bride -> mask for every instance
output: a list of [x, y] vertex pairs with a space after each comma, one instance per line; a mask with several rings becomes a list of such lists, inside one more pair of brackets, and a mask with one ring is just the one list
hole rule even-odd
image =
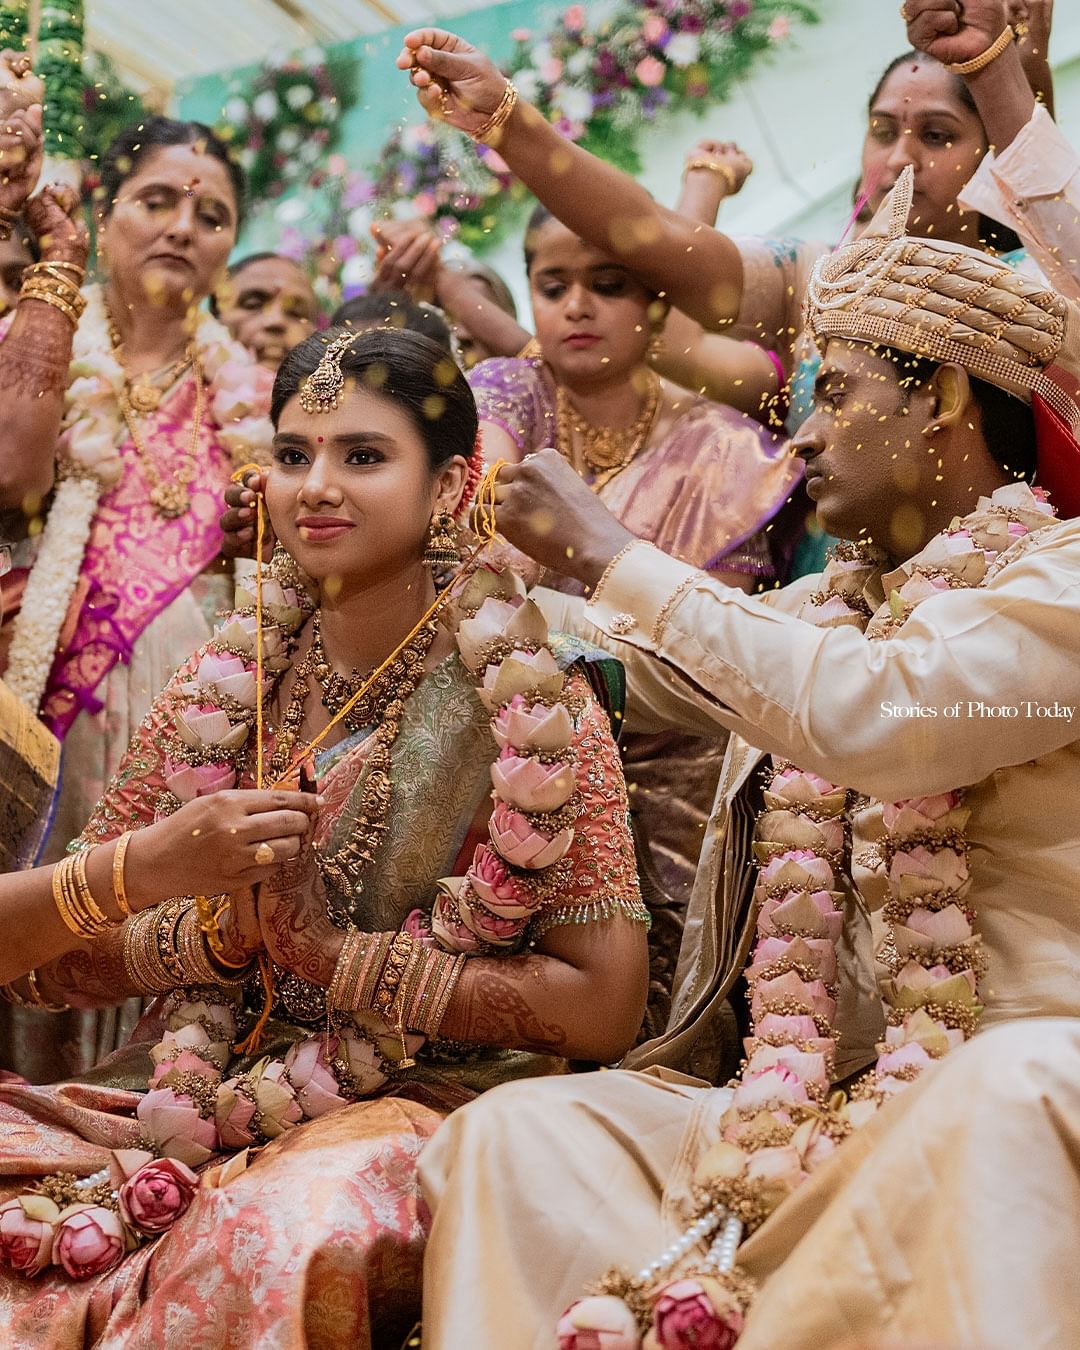
[[[516, 576], [491, 564], [458, 566], [455, 515], [478, 478], [477, 414], [471, 391], [441, 347], [407, 331], [331, 332], [307, 339], [286, 358], [273, 389], [274, 458], [264, 484], [266, 512], [280, 545], [258, 597], [240, 592], [237, 610], [159, 696], [64, 869], [79, 901], [79, 862], [96, 848], [214, 791], [284, 783], [317, 788], [321, 802], [312, 845], [255, 889], [209, 898], [182, 895], [101, 931], [34, 974], [44, 1000], [88, 1008], [134, 994], [162, 995], [127, 1046], [76, 1083], [1, 1087], [0, 1340], [26, 1348], [190, 1343], [237, 1346], [388, 1345], [415, 1312], [424, 1224], [414, 1158], [445, 1115], [489, 1085], [522, 1075], [564, 1072], [567, 1060], [614, 1061], [632, 1044], [645, 1004], [647, 953], [623, 780], [608, 718], [617, 674], [597, 652], [548, 632]], [[265, 839], [252, 853], [253, 867], [275, 861]]]

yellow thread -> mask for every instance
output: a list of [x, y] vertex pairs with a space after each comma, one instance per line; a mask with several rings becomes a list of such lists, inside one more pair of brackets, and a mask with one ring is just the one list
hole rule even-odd
[[263, 789], [264, 763], [263, 728], [264, 703], [263, 698], [264, 663], [263, 620], [263, 568], [262, 559], [265, 531], [264, 499], [261, 492], [256, 495], [256, 670], [257, 691], [256, 712], [256, 784], [259, 789]]

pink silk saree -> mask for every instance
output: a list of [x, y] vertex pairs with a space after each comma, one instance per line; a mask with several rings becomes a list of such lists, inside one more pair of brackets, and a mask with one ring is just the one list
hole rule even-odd
[[[186, 1345], [199, 1350], [384, 1350], [395, 1350], [418, 1315], [422, 1255], [427, 1219], [416, 1176], [416, 1156], [447, 1113], [486, 1087], [513, 1077], [564, 1071], [564, 1061], [479, 1046], [471, 1056], [435, 1054], [389, 1091], [288, 1131], [257, 1154], [248, 1169], [221, 1189], [201, 1188], [188, 1212], [166, 1236], [126, 1257], [116, 1268], [92, 1280], [76, 1284], [54, 1268], [33, 1282], [0, 1269], [0, 1343], [26, 1350], [80, 1350], [85, 1345], [127, 1350]], [[490, 763], [497, 750], [484, 711], [456, 655], [431, 671], [410, 700], [393, 753], [394, 807], [354, 921], [366, 929], [397, 927], [412, 907], [430, 900], [436, 878], [461, 871], [490, 809]], [[42, 1087], [0, 1084], [0, 1200], [17, 1193], [33, 1178], [60, 1169], [88, 1175], [103, 1166], [110, 1148], [132, 1145], [139, 1131], [132, 1115], [149, 1071], [148, 1051], [161, 1025], [151, 1011], [131, 1043], [78, 1082]], [[578, 674], [572, 676], [587, 704], [578, 729], [582, 823], [571, 852], [570, 904], [596, 897], [605, 859], [632, 856], [618, 757], [605, 716]], [[161, 734], [170, 722], [167, 693], [158, 698], [84, 836], [93, 843], [150, 821], [163, 788]], [[320, 761], [320, 789], [327, 801], [319, 839], [332, 841], [360, 809], [368, 742], [362, 733]], [[272, 1053], [296, 1036], [312, 1034], [276, 1014], [261, 1053]], [[197, 666], [198, 654], [176, 676], [179, 681]]]

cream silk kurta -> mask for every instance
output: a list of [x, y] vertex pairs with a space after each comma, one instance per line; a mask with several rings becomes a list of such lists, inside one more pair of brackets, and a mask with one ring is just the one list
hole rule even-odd
[[[454, 1116], [424, 1152], [420, 1174], [435, 1216], [425, 1269], [425, 1346], [440, 1350], [486, 1345], [549, 1350], [560, 1311], [609, 1266], [647, 1263], [680, 1230], [694, 1163], [713, 1138], [729, 1093], [699, 1080], [716, 1056], [717, 1011], [746, 955], [752, 812], [744, 803], [762, 748], [881, 801], [966, 787], [974, 903], [990, 961], [983, 1031], [884, 1108], [744, 1246], [740, 1261], [763, 1284], [739, 1350], [876, 1350], [934, 1346], [939, 1350], [1069, 1350], [1080, 1343], [1080, 1301], [1071, 1294], [1080, 1253], [1080, 736], [1080, 523], [1071, 520], [1020, 542], [985, 587], [925, 600], [893, 639], [870, 642], [854, 629], [817, 629], [792, 616], [815, 583], [809, 578], [763, 602], [737, 593], [639, 543], [616, 563], [589, 604], [544, 596], [548, 617], [616, 652], [627, 666], [630, 723], [733, 730], [685, 936], [669, 1032], [631, 1057], [646, 1073], [618, 1072], [503, 1088]], [[870, 983], [869, 915], [849, 893], [839, 1022], [847, 1068], [870, 1053], [881, 1009]], [[876, 816], [873, 807], [856, 819], [855, 856], [864, 863]], [[859, 868], [870, 905], [879, 901], [873, 875]]]
[[[618, 561], [582, 613], [625, 655], [633, 699], [636, 665], [627, 647], [656, 655], [713, 703], [714, 717], [749, 743], [883, 802], [965, 787], [974, 897], [990, 962], [984, 1024], [1025, 1016], [1080, 1016], [1080, 813], [1064, 807], [1080, 797], [1080, 521], [1068, 521], [1039, 532], [1010, 551], [1011, 560], [983, 588], [951, 592], [923, 602], [894, 639], [870, 642], [853, 628], [821, 629], [719, 584], [642, 543]], [[662, 696], [653, 674], [654, 707]]]

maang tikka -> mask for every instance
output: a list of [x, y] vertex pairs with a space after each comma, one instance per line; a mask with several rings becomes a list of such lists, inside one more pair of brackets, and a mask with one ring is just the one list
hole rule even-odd
[[345, 385], [345, 377], [341, 368], [342, 359], [358, 335], [350, 332], [340, 336], [328, 345], [317, 367], [300, 386], [299, 399], [303, 412], [310, 414], [327, 413], [338, 409], [341, 394]]

